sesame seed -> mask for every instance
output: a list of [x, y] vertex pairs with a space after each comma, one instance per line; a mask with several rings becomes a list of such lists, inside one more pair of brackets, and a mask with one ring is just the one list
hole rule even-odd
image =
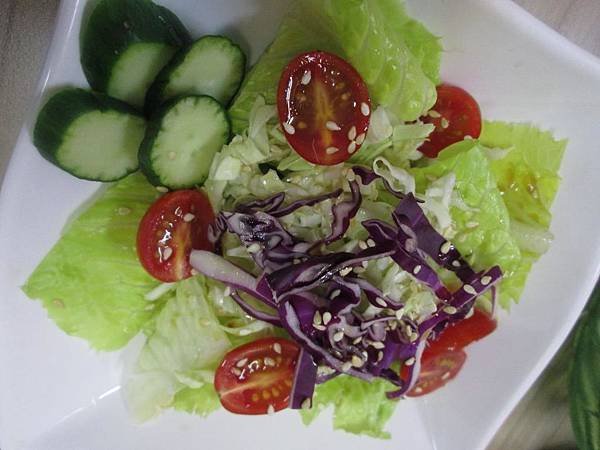
[[465, 135], [463, 139], [464, 140], [473, 140], [473, 137], [469, 135]]
[[223, 296], [226, 297], [231, 295], [231, 288], [228, 286], [226, 286], [223, 293]]
[[248, 358], [244, 358], [240, 360], [236, 363], [236, 365], [239, 369], [240, 368], [244, 366], [248, 362]]
[[121, 207], [117, 209], [117, 214], [123, 216], [128, 215], [130, 212], [131, 214], [131, 209], [126, 207]]
[[327, 121], [325, 125], [328, 130], [333, 131], [340, 131], [341, 129], [337, 123], [333, 121]]
[[423, 389], [420, 387], [416, 387], [415, 389], [415, 393], [417, 393], [418, 394], [423, 392]]
[[313, 323], [316, 324], [321, 324], [322, 322], [322, 318], [321, 313], [317, 310], [314, 315], [313, 318]]
[[457, 308], [453, 306], [445, 306], [443, 309], [444, 312], [451, 315], [456, 314], [457, 310]]
[[410, 358], [405, 361], [405, 365], [407, 366], [411, 366], [414, 365], [415, 361], [416, 361], [414, 357], [412, 357]]
[[369, 344], [376, 349], [381, 349], [385, 348], [385, 344], [383, 342], [379, 341], [374, 341]]
[[474, 314], [474, 307], [470, 308], [470, 309], [465, 316], [465, 319], [467, 319], [473, 316]]
[[363, 366], [364, 362], [361, 358], [355, 355], [353, 355], [352, 360], [352, 364], [353, 366], [358, 368]]
[[352, 267], [348, 267], [341, 269], [339, 273], [341, 277], [348, 275], [351, 271], [352, 273]]
[[413, 269], [413, 274], [416, 275], [421, 271], [422, 267], [421, 265], [416, 265]]
[[395, 330], [397, 328], [398, 324], [398, 322], [392, 322], [390, 326], [391, 330]]
[[339, 148], [332, 146], [333, 147], [328, 147], [326, 150], [326, 154], [331, 155], [337, 153], [339, 150]]
[[469, 294], [474, 295], [478, 294], [477, 293], [475, 289], [470, 285], [469, 284], [465, 284], [463, 287], [463, 290]]
[[274, 406], [271, 404], [270, 403], [267, 409], [267, 414], [269, 415], [273, 415], [275, 412]]
[[352, 126], [349, 130], [347, 136], [350, 141], [354, 141], [357, 136], [357, 131], [355, 126]]
[[157, 186], [156, 189], [159, 192], [164, 193], [168, 192], [168, 188], [167, 188], [163, 186]]
[[449, 122], [444, 116], [441, 120], [441, 125], [443, 129], [444, 129], [448, 128], [449, 124]]
[[330, 322], [332, 318], [332, 314], [329, 312], [325, 312], [322, 317], [323, 319], [323, 324], [326, 325]]
[[366, 242], [368, 247], [375, 247], [376, 245], [375, 241], [374, 240], [369, 238]]
[[171, 257], [173, 253], [173, 249], [172, 248], [167, 246], [166, 248], [165, 246], [162, 252], [162, 261], [166, 261], [167, 260]]
[[313, 327], [318, 330], [321, 331], [325, 331], [326, 329], [326, 327], [322, 325], [313, 324]]
[[418, 338], [418, 333], [414, 332], [416, 333], [411, 333], [410, 337], [409, 335], [409, 340], [411, 343], [416, 341]]
[[443, 243], [440, 248], [440, 253], [445, 254], [449, 253], [452, 247], [452, 244], [448, 241], [447, 241]]
[[402, 308], [400, 309], [398, 309], [395, 313], [396, 318], [399, 320], [401, 320], [404, 314], [404, 309]]
[[311, 72], [312, 71], [308, 70], [303, 75], [301, 79], [301, 84], [306, 85], [307, 85], [310, 83], [311, 79]]
[[356, 266], [358, 267], [353, 267], [353, 271], [358, 274], [365, 272], [365, 268], [361, 266]]
[[447, 380], [451, 375], [451, 373], [450, 372], [446, 372], [441, 376], [442, 380]]
[[461, 264], [459, 260], [455, 260], [453, 261], [452, 262], [452, 266], [457, 268], [461, 266]]
[[190, 274], [193, 276], [200, 274], [199, 273], [196, 269], [192, 268], [190, 271]]
[[377, 297], [375, 301], [376, 301], [377, 304], [383, 307], [387, 307], [387, 302], [383, 299], [379, 297]]
[[276, 364], [275, 360], [269, 357], [265, 357], [264, 360], [265, 367], [266, 366], [274, 367]]
[[295, 133], [295, 129], [293, 125], [289, 123], [285, 122], [283, 123], [283, 127], [286, 133], [292, 135]]
[[344, 332], [342, 331], [337, 331], [333, 336], [333, 341], [336, 342], [340, 342], [344, 337]]
[[366, 136], [366, 134], [364, 133], [362, 133], [358, 135], [355, 140], [358, 145], [362, 145], [365, 140]]
[[186, 213], [183, 218], [184, 222], [190, 222], [194, 220], [195, 219], [195, 215], [190, 213]]
[[368, 116], [370, 113], [370, 108], [368, 104], [364, 102], [362, 102], [360, 106], [361, 113], [365, 116]]
[[367, 249], [368, 247], [365, 241], [359, 241], [358, 243], [358, 247], [363, 250]]
[[170, 160], [174, 160], [176, 157], [176, 152], [172, 151], [170, 153], [169, 151], [168, 158]]
[[377, 355], [377, 362], [379, 362], [383, 359], [384, 353], [381, 351], [379, 351]]
[[355, 141], [353, 141], [348, 145], [347, 150], [349, 154], [353, 154], [356, 150], [357, 146]]
[[486, 275], [487, 276], [482, 277], [480, 281], [481, 281], [481, 284], [485, 286], [489, 284], [492, 280], [492, 278], [491, 277]]
[[251, 253], [256, 253], [260, 251], [261, 249], [260, 245], [258, 243], [254, 243], [250, 245], [249, 245], [247, 249], [248, 252]]
[[367, 261], [363, 261], [361, 264], [363, 268], [367, 268], [369, 264], [369, 262]]
[[441, 116], [441, 114], [435, 110], [432, 110], [428, 111], [428, 116], [432, 118], [440, 118]]
[[239, 377], [239, 375], [240, 377], [242, 372], [237, 368], [232, 368], [231, 371], [234, 375]]
[[294, 258], [293, 260], [293, 264], [299, 264], [301, 261], [302, 260], [298, 258]]
[[341, 290], [339, 289], [337, 289], [333, 291], [330, 297], [330, 299], [334, 299], [335, 298], [341, 294]]
[[282, 348], [280, 344], [278, 343], [274, 343], [273, 346], [274, 351], [278, 354], [281, 354], [282, 352]]
[[345, 362], [342, 366], [342, 371], [345, 372], [349, 371], [350, 370], [352, 366], [351, 362]]
[[362, 336], [360, 336], [356, 338], [351, 342], [355, 345], [359, 344], [362, 340]]
[[301, 404], [301, 409], [310, 409], [312, 405], [311, 399], [307, 397], [306, 400], [305, 398]]
[[466, 228], [473, 229], [471, 228], [475, 228], [479, 226], [479, 223], [475, 221], [470, 221], [465, 224]]

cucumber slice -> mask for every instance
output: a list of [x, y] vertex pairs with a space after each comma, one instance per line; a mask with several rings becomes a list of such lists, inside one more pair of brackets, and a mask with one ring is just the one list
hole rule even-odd
[[145, 107], [147, 113], [155, 110], [161, 103], [172, 98], [183, 95], [210, 95], [223, 105], [227, 105], [238, 90], [245, 72], [246, 58], [240, 47], [226, 37], [220, 36], [205, 36], [188, 47], [179, 51], [167, 65], [161, 71], [147, 93]]
[[173, 189], [186, 188], [202, 184], [208, 175], [214, 155], [228, 142], [230, 134], [230, 121], [224, 108], [214, 99], [208, 96], [186, 96], [170, 101], [158, 110], [151, 119], [139, 152], [140, 168], [152, 184]]
[[81, 48], [81, 63], [88, 82], [93, 89], [107, 94], [141, 108], [148, 88], [156, 76], [178, 49], [189, 44], [191, 39], [186, 29], [175, 15], [167, 9], [157, 5], [149, 0], [101, 0], [92, 12], [82, 31]]
[[138, 166], [137, 152], [145, 131], [145, 120], [137, 111], [128, 105], [105, 95], [80, 89], [68, 88], [52, 96], [40, 111], [35, 125], [33, 137], [34, 143], [43, 157], [62, 169], [79, 178], [96, 181], [116, 181], [137, 170]]

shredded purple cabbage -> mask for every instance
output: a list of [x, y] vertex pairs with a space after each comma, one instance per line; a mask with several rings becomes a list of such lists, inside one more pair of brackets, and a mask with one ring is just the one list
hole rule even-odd
[[[400, 398], [413, 387], [419, 376], [421, 356], [429, 337], [436, 334], [449, 324], [463, 319], [473, 306], [477, 297], [490, 289], [495, 299], [495, 284], [503, 277], [500, 268], [495, 266], [486, 271], [476, 272], [462, 257], [456, 248], [434, 229], [413, 195], [394, 191], [386, 181], [367, 168], [355, 166], [354, 171], [358, 181], [349, 181], [350, 196], [342, 199], [342, 190], [293, 202], [284, 207], [285, 193], [239, 205], [234, 212], [221, 212], [211, 230], [211, 238], [218, 250], [223, 234], [229, 232], [237, 236], [250, 252], [261, 274], [256, 278], [215, 253], [193, 250], [189, 261], [198, 272], [222, 282], [232, 289], [232, 297], [248, 315], [285, 329], [301, 348], [293, 384], [290, 407], [295, 408], [310, 406], [315, 385], [326, 381], [342, 373], [368, 381], [378, 377], [388, 381], [398, 389], [387, 393], [389, 398]], [[404, 304], [398, 299], [390, 298], [361, 275], [364, 262], [389, 257], [403, 269], [434, 292], [438, 299], [437, 310], [418, 324], [401, 314]], [[369, 235], [369, 244], [348, 252], [328, 251], [327, 246], [345, 235], [362, 202], [360, 184], [367, 185], [380, 179], [387, 190], [400, 199], [389, 223], [379, 220], [368, 220], [361, 223]], [[337, 199], [332, 206], [332, 227], [328, 236], [316, 242], [306, 242], [293, 235], [284, 228], [279, 219], [302, 207]], [[441, 281], [432, 263], [455, 273], [463, 285], [452, 293]], [[409, 376], [404, 380], [390, 367], [396, 362], [407, 366]], [[263, 304], [264, 308], [258, 308], [242, 297], [239, 292], [249, 294]], [[365, 306], [371, 304], [371, 312], [367, 316]]]

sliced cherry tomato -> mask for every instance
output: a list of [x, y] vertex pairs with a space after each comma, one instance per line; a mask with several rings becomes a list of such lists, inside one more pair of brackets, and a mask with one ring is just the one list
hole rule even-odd
[[427, 116], [421, 118], [422, 122], [434, 124], [435, 128], [428, 139], [419, 149], [426, 157], [435, 158], [444, 149], [450, 145], [463, 140], [467, 135], [477, 139], [481, 134], [482, 120], [479, 106], [476, 100], [467, 92], [461, 88], [454, 86], [443, 84], [437, 87], [437, 102]]
[[337, 56], [326, 52], [316, 51], [302, 54], [293, 59], [284, 70], [280, 79], [278, 90], [278, 115], [288, 142], [297, 153], [309, 162], [322, 165], [334, 165], [346, 160], [362, 146], [369, 126], [371, 106], [368, 90], [360, 75], [349, 63]]
[[241, 346], [234, 349], [225, 355], [224, 359], [216, 371], [214, 385], [223, 407], [234, 413], [251, 415], [264, 414], [281, 410], [289, 406], [295, 368], [300, 350], [297, 344], [290, 340], [279, 338], [264, 338]]
[[[429, 344], [423, 353], [421, 360], [421, 369], [417, 383], [407, 395], [413, 397], [423, 395], [433, 391], [443, 386], [457, 375], [464, 363], [466, 356], [463, 349], [470, 344], [488, 335], [496, 329], [497, 322], [486, 313], [476, 308], [472, 316], [449, 326], [441, 332], [437, 338]], [[408, 375], [408, 369], [404, 366], [400, 377], [406, 379]]]
[[192, 249], [213, 250], [208, 238], [208, 227], [215, 219], [213, 211], [209, 201], [205, 194], [196, 190], [181, 190], [165, 194], [152, 204], [140, 222], [137, 235], [137, 250], [139, 259], [145, 269], [154, 277], [164, 282], [171, 282], [190, 277], [192, 268], [189, 263], [189, 257]]

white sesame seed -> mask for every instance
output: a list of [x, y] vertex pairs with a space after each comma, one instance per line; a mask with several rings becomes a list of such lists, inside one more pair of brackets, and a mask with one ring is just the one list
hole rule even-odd
[[376, 303], [381, 306], [383, 307], [387, 307], [387, 302], [383, 299], [379, 297], [376, 298]]
[[313, 324], [313, 327], [318, 330], [321, 331], [325, 331], [327, 328], [325, 326], [321, 325]]
[[409, 340], [411, 343], [416, 341], [418, 338], [418, 333], [414, 332], [416, 333], [411, 333], [410, 337], [409, 335]]
[[352, 365], [351, 362], [345, 362], [342, 366], [342, 370], [343, 372], [347, 372], [351, 369]]
[[447, 254], [451, 249], [452, 248], [452, 244], [448, 241], [447, 241], [443, 243], [440, 248], [440, 252], [443, 254]]
[[347, 136], [350, 141], [354, 141], [357, 136], [357, 131], [355, 126], [352, 126], [349, 130]]
[[295, 129], [293, 125], [287, 122], [283, 122], [283, 127], [286, 133], [292, 135], [295, 133]]
[[369, 238], [366, 242], [368, 247], [375, 247], [376, 245], [375, 241], [374, 240]]
[[293, 264], [299, 264], [301, 261], [302, 260], [298, 258], [294, 258], [293, 260]]
[[364, 362], [361, 358], [355, 355], [353, 355], [352, 358], [352, 364], [353, 366], [358, 368], [363, 366]]
[[449, 122], [444, 116], [441, 120], [441, 125], [443, 129], [444, 129], [448, 128], [449, 124]]
[[473, 316], [474, 314], [474, 307], [471, 307], [470, 309], [465, 316], [465, 319], [467, 319]]
[[428, 111], [428, 116], [432, 118], [440, 118], [441, 116], [441, 114], [435, 110], [432, 110]]
[[162, 261], [166, 261], [167, 260], [171, 257], [173, 253], [173, 249], [172, 248], [167, 246], [166, 248], [165, 246], [162, 252]]
[[193, 276], [200, 274], [199, 273], [196, 269], [192, 268], [190, 271], [190, 274]]
[[123, 216], [127, 215], [131, 213], [131, 209], [127, 207], [121, 207], [117, 209], [117, 214]]
[[239, 377], [240, 376], [242, 372], [237, 368], [232, 368], [231, 371], [234, 375]]
[[395, 315], [398, 320], [401, 320], [404, 314], [404, 309], [402, 308], [395, 311]]
[[356, 176], [353, 170], [351, 169], [349, 169], [346, 174], [346, 177], [348, 181], [354, 181], [356, 178]]
[[404, 364], [407, 366], [411, 366], [414, 365], [415, 361], [416, 361], [414, 357], [410, 357], [412, 358], [407, 359]]
[[355, 266], [357, 267], [353, 267], [353, 271], [358, 274], [365, 272], [365, 268], [361, 266]]
[[353, 154], [356, 150], [357, 146], [355, 141], [353, 141], [348, 145], [347, 150], [349, 154]]
[[310, 83], [311, 79], [311, 72], [312, 71], [308, 70], [303, 75], [301, 79], [301, 84], [306, 85], [307, 85]]
[[423, 389], [420, 387], [416, 387], [415, 389], [415, 393], [419, 394], [423, 392]]
[[339, 150], [339, 148], [332, 146], [333, 147], [328, 147], [326, 150], [326, 154], [331, 155], [337, 153]]
[[478, 294], [477, 293], [475, 289], [470, 285], [469, 284], [465, 284], [463, 287], [463, 290], [469, 294], [474, 295]]
[[271, 404], [270, 403], [267, 409], [267, 414], [269, 415], [273, 415], [275, 412], [274, 406]]
[[333, 336], [333, 341], [336, 342], [340, 342], [344, 337], [344, 332], [342, 331], [337, 331]]
[[328, 130], [333, 131], [340, 131], [341, 129], [337, 123], [333, 121], [327, 121], [325, 125]]
[[223, 295], [225, 297], [227, 297], [231, 295], [231, 288], [228, 286], [226, 286], [224, 290]]
[[370, 108], [368, 104], [364, 102], [362, 102], [360, 106], [361, 113], [365, 116], [368, 116], [370, 113]]
[[364, 143], [366, 136], [366, 134], [364, 133], [362, 133], [358, 135], [355, 140], [357, 144], [357, 145], [361, 145]]
[[358, 243], [358, 247], [363, 250], [367, 249], [368, 247], [365, 241], [359, 241]]
[[416, 275], [421, 271], [422, 267], [421, 265], [416, 265], [413, 270], [413, 274]]
[[381, 351], [379, 351], [377, 355], [377, 362], [379, 362], [383, 359], [384, 353]]
[[385, 344], [383, 342], [379, 341], [374, 341], [369, 344], [376, 349], [381, 349], [385, 348]]
[[451, 315], [454, 314], [456, 314], [457, 310], [457, 308], [453, 306], [445, 306], [443, 309], [444, 312]]
[[280, 344], [278, 343], [274, 343], [273, 346], [274, 351], [278, 354], [281, 354], [282, 352], [282, 348]]
[[301, 409], [310, 409], [312, 405], [311, 399], [307, 397], [306, 400], [305, 398], [301, 404]]
[[250, 245], [249, 245], [247, 249], [248, 252], [251, 253], [256, 253], [260, 251], [261, 249], [260, 245], [258, 243], [254, 243]]
[[362, 340], [362, 336], [360, 336], [356, 338], [351, 342], [355, 345], [359, 344]]
[[481, 281], [481, 284], [485, 286], [489, 284], [492, 280], [492, 278], [491, 277], [486, 275], [487, 276], [482, 277], [480, 281]]
[[240, 368], [244, 366], [248, 362], [248, 358], [244, 358], [240, 360], [236, 363], [236, 366]]
[[164, 193], [168, 192], [168, 188], [163, 186], [157, 186], [156, 189], [158, 192]]
[[322, 315], [323, 320], [323, 324], [326, 325], [330, 322], [332, 318], [332, 314], [331, 313], [327, 311], [328, 312], [323, 313], [323, 317]]
[[184, 222], [190, 222], [194, 220], [195, 219], [195, 215], [190, 213], [186, 213], [183, 218]]
[[176, 157], [176, 152], [172, 151], [170, 153], [169, 151], [168, 158], [170, 160], [174, 160]]
[[265, 357], [264, 360], [265, 367], [266, 366], [274, 367], [276, 364], [275, 360], [269, 357]]
[[341, 294], [341, 290], [339, 289], [337, 289], [333, 291], [330, 297], [330, 299], [334, 299], [335, 298]]
[[341, 269], [339, 273], [341, 277], [348, 275], [351, 271], [352, 273], [352, 267], [347, 267], [345, 268]]
[[479, 222], [474, 221], [470, 221], [465, 224], [466, 228], [473, 229], [471, 228], [475, 228], [479, 226]]
[[314, 314], [313, 319], [313, 323], [316, 324], [321, 324], [322, 322], [322, 318], [321, 313], [317, 310]]
[[451, 375], [451, 373], [450, 372], [446, 372], [441, 376], [442, 380], [447, 380]]
[[459, 260], [455, 260], [453, 261], [452, 262], [452, 266], [457, 268], [461, 266], [461, 264]]

